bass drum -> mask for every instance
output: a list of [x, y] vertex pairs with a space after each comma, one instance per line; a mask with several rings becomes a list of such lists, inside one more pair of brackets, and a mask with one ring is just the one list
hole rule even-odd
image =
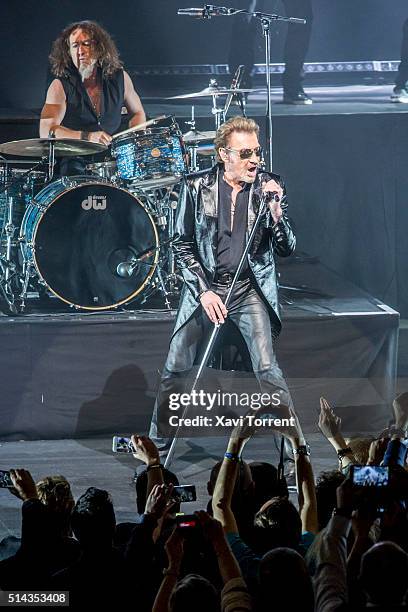
[[51, 292], [63, 301], [77, 308], [88, 310], [105, 310], [127, 303], [140, 294], [153, 276], [159, 257], [159, 238], [153, 219], [137, 196], [107, 182], [92, 180], [88, 175], [60, 179], [50, 184], [39, 192], [28, 207], [22, 222], [20, 240], [26, 269], [34, 266], [40, 278]]

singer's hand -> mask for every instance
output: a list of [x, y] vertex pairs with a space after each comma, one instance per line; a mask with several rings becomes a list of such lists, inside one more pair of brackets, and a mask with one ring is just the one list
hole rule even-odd
[[227, 316], [227, 310], [225, 306], [219, 296], [215, 293], [209, 290], [205, 292], [201, 295], [200, 299], [202, 306], [205, 311], [211, 322], [215, 324], [220, 323], [222, 324]]
[[283, 195], [283, 189], [276, 181], [272, 179], [263, 185], [262, 193], [272, 193], [276, 196], [269, 202], [268, 202], [274, 223], [278, 223], [282, 217], [283, 213], [280, 203]]

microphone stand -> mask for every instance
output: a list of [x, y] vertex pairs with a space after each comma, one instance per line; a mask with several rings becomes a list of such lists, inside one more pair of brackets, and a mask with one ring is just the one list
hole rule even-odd
[[307, 20], [298, 18], [281, 16], [276, 14], [272, 14], [260, 12], [252, 12], [245, 9], [228, 8], [211, 5], [204, 5], [202, 18], [209, 19], [214, 16], [231, 16], [239, 14], [244, 14], [254, 18], [260, 20], [262, 27], [263, 36], [265, 41], [265, 64], [267, 92], [266, 121], [267, 153], [267, 159], [269, 168], [273, 171], [272, 123], [271, 92], [270, 61], [270, 51], [271, 43], [270, 26], [272, 21], [280, 21], [305, 25]]
[[[246, 245], [241, 257], [236, 271], [224, 302], [225, 306], [228, 307], [232, 295], [236, 284], [245, 262], [260, 223], [261, 218], [265, 211], [267, 203], [267, 194], [264, 194], [261, 199], [258, 214], [252, 228]], [[190, 392], [190, 396], [196, 388], [199, 380], [208, 361], [220, 330], [221, 324], [216, 322], [209, 339], [204, 354], [202, 358]], [[181, 426], [178, 425], [172, 439], [168, 453], [163, 467], [167, 468], [171, 465]], [[184, 407], [181, 419], [182, 421], [188, 412], [188, 405]]]

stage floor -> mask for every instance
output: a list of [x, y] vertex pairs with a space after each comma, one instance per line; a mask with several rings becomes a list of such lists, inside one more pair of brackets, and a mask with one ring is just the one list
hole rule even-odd
[[[159, 373], [164, 363], [174, 322], [174, 312], [155, 310], [136, 310], [122, 312], [33, 314], [14, 318], [0, 316], [0, 377], [2, 392], [0, 412], [0, 440], [80, 438], [134, 431], [147, 431], [159, 380]], [[381, 429], [389, 417], [390, 403], [394, 397], [399, 314], [329, 270], [316, 259], [295, 256], [279, 264], [283, 321], [283, 331], [276, 345], [278, 360], [288, 382], [296, 406], [301, 406], [305, 431], [316, 432], [315, 415], [320, 395], [327, 396], [338, 407], [345, 429], [355, 435], [360, 431]], [[254, 376], [236, 366], [233, 372], [208, 368], [203, 383], [224, 391], [259, 392]]]
[[[392, 103], [390, 97], [394, 86], [389, 84], [357, 84], [322, 86], [309, 86], [306, 78], [305, 89], [313, 100], [313, 105], [290, 105], [282, 103], [282, 88], [278, 86], [272, 87], [272, 112], [274, 117], [295, 116], [300, 115], [304, 116], [385, 113], [408, 113], [408, 104]], [[198, 84], [196, 80], [193, 86], [168, 90], [162, 95], [151, 95], [141, 96], [146, 113], [150, 118], [163, 114], [171, 114], [181, 121], [181, 130], [186, 131], [189, 127], [183, 125], [185, 119], [190, 118], [192, 104], [195, 109], [195, 115], [202, 129], [213, 129], [214, 122], [211, 111], [212, 99], [208, 97], [183, 100], [169, 100], [167, 97], [199, 91], [209, 84], [204, 80]], [[19, 125], [17, 138], [30, 137], [26, 133], [34, 137], [38, 135], [38, 123], [41, 109], [16, 109], [0, 108], [0, 143], [5, 141], [2, 135], [6, 123]], [[248, 116], [260, 118], [265, 114], [266, 100], [266, 88], [257, 86], [254, 92], [248, 95], [246, 110]], [[232, 106], [228, 115], [240, 114], [239, 108]]]
[[[388, 85], [359, 84], [351, 85], [325, 86], [314, 86], [308, 87], [306, 78], [305, 85], [305, 90], [313, 100], [313, 105], [290, 105], [282, 103], [282, 87], [272, 87], [272, 113], [274, 117], [295, 116], [300, 115], [305, 116], [384, 113], [408, 113], [408, 104], [392, 103], [390, 97], [394, 86]], [[191, 111], [191, 106], [194, 105], [196, 118], [212, 118], [211, 110], [212, 98], [199, 98], [187, 100], [166, 100], [161, 98], [147, 97], [144, 102], [147, 112], [152, 116], [171, 113], [180, 118], [190, 117]], [[247, 117], [261, 117], [265, 114], [266, 102], [266, 89], [257, 87], [254, 93], [249, 94], [246, 109]], [[240, 114], [239, 107], [232, 106], [229, 112], [230, 117], [236, 108], [236, 114]], [[168, 95], [178, 95], [190, 92], [177, 90]]]

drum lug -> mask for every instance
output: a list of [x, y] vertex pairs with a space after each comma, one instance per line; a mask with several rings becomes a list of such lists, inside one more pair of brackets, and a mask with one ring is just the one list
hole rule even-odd
[[37, 208], [40, 212], [45, 212], [43, 211], [47, 210], [47, 207], [35, 200], [35, 198], [33, 198], [30, 203]]
[[76, 187], [78, 183], [75, 181], [66, 176], [63, 176], [61, 180], [62, 185], [63, 185], [68, 188], [72, 188]]

